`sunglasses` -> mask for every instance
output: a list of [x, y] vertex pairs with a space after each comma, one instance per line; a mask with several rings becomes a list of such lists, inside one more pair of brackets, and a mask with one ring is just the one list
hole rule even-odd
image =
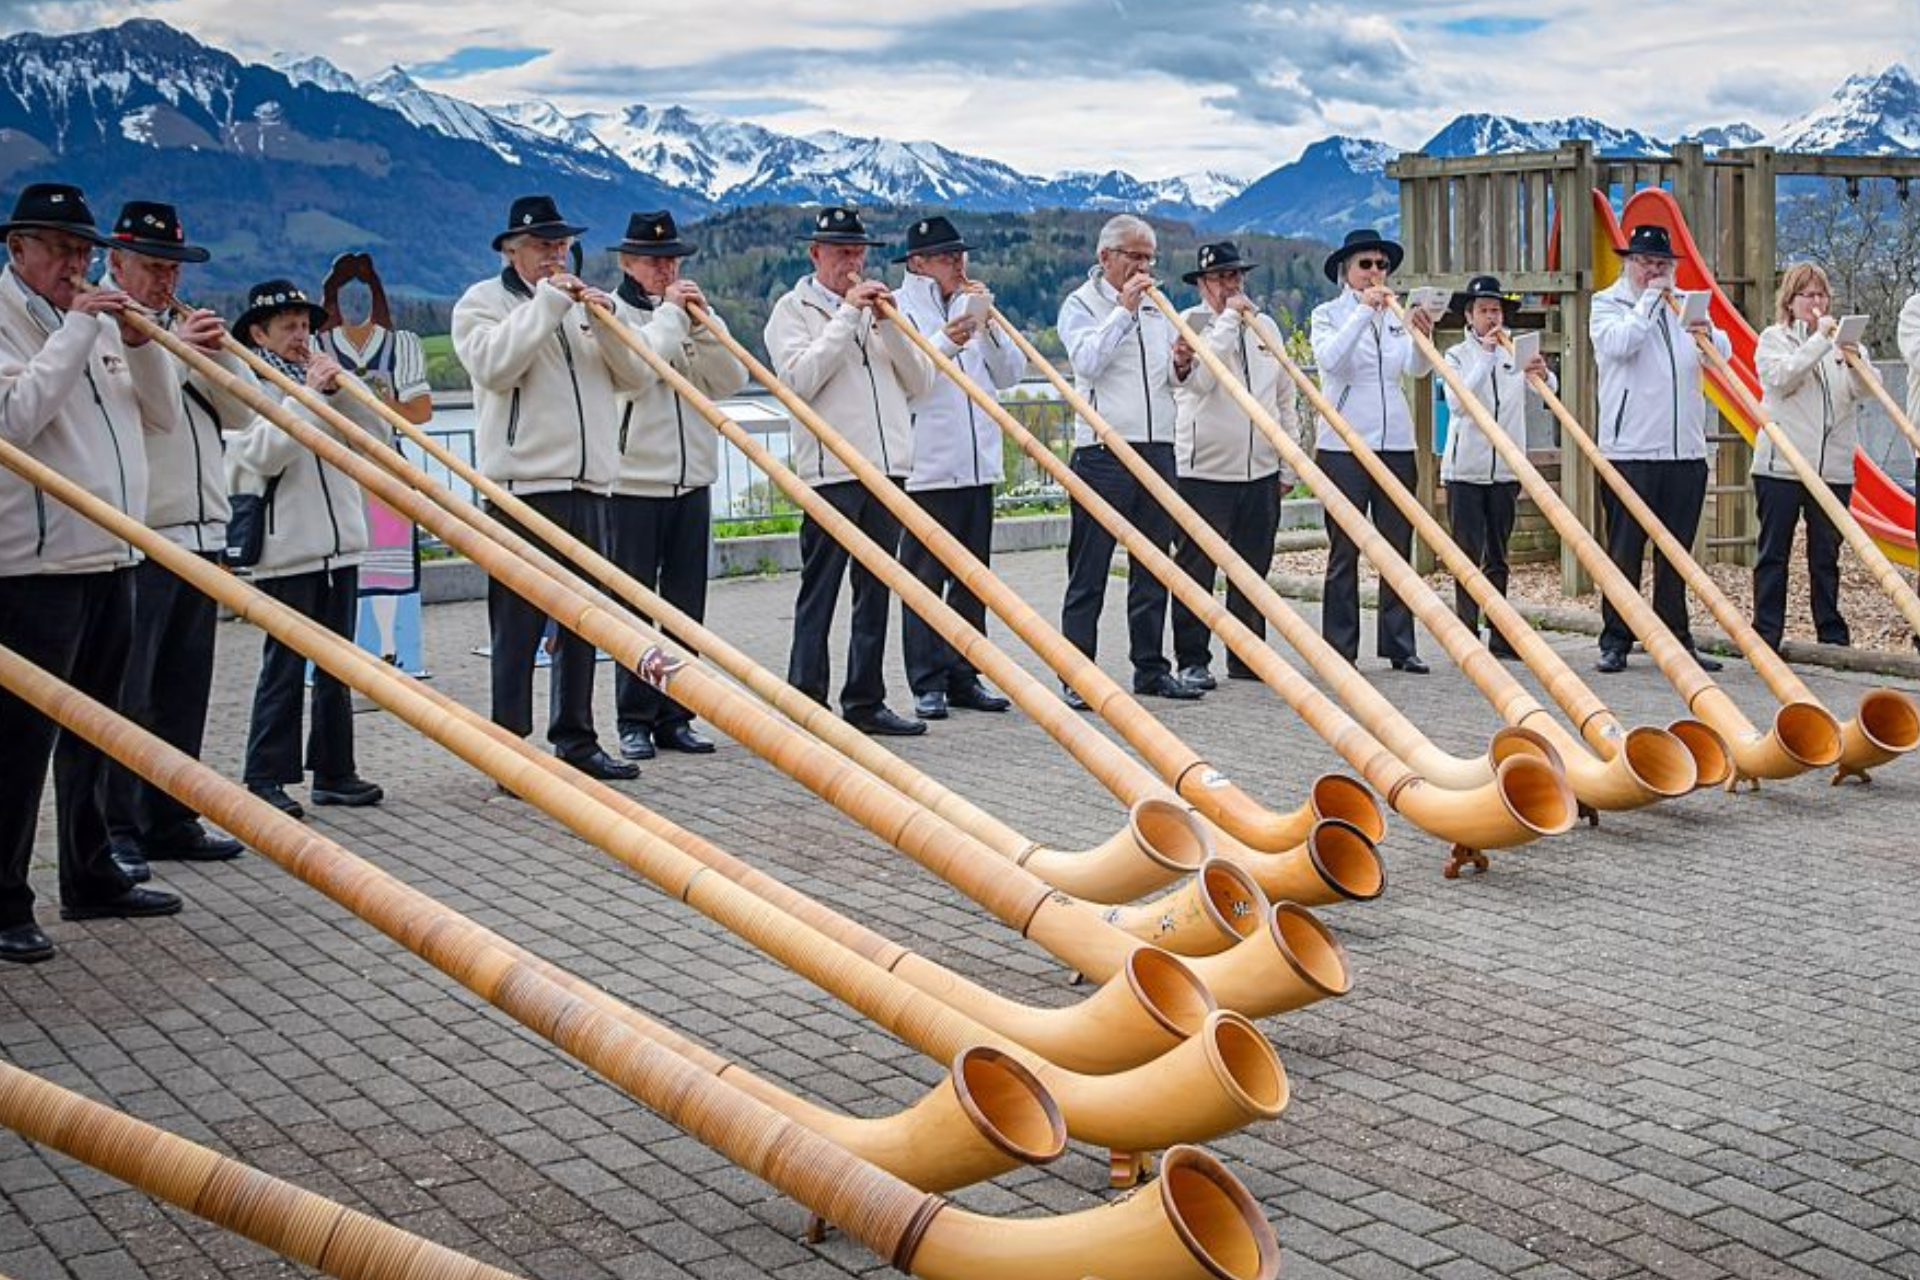
[[1380, 269], [1390, 269], [1390, 259], [1383, 257], [1356, 257], [1353, 264], [1363, 270]]

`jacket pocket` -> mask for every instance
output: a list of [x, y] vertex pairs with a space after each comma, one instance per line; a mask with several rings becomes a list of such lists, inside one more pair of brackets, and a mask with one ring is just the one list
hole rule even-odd
[[618, 437], [619, 452], [624, 457], [627, 451], [631, 421], [634, 409], [633, 401], [629, 401], [622, 416]]
[[521, 389], [516, 387], [511, 394], [506, 436], [506, 443], [509, 450], [514, 448], [517, 438], [520, 414]]
[[1625, 413], [1627, 409], [1630, 396], [1630, 388], [1623, 390], [1621, 400], [1612, 424], [1612, 438], [1614, 442], [1618, 443]]
[[47, 518], [45, 492], [35, 487], [34, 494], [36, 521], [36, 536], [35, 553], [36, 559], [44, 553], [47, 539]]

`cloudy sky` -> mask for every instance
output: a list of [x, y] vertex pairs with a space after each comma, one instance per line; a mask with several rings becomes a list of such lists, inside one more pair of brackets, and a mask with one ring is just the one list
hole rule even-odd
[[1583, 114], [1664, 136], [1741, 119], [1768, 130], [1820, 103], [1849, 74], [1878, 71], [1896, 59], [1920, 67], [1920, 11], [1913, 0], [1714, 0], [1688, 5], [1652, 0], [1557, 0], [1553, 3], [1335, 0], [956, 0], [920, 7], [851, 0], [639, 0], [621, 5], [570, 0], [386, 0], [321, 4], [283, 0], [0, 0], [0, 28], [60, 31], [148, 14], [252, 59], [283, 50], [322, 54], [358, 76], [398, 61], [426, 85], [483, 103], [542, 97], [570, 110], [678, 103], [797, 132], [819, 129], [934, 140], [1036, 172], [1119, 166], [1150, 178], [1211, 168], [1250, 177], [1296, 157], [1303, 145], [1335, 131], [1416, 146], [1456, 113], [1478, 110], [1537, 117]]

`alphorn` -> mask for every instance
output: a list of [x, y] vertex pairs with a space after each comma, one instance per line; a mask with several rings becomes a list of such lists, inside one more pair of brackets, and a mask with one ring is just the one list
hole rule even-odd
[[[889, 512], [1001, 620], [1162, 776], [1182, 798], [1221, 830], [1254, 849], [1270, 853], [1290, 850], [1307, 838], [1316, 815], [1310, 803], [1283, 815], [1261, 805], [1181, 740], [1045, 620], [912, 500], [903, 489], [865, 458], [767, 366], [717, 325], [707, 330], [885, 506]], [[898, 326], [924, 344], [916, 328], [890, 307], [877, 304]], [[1044, 719], [1073, 715], [1050, 691]]]
[[0, 1124], [160, 1200], [252, 1241], [299, 1264], [345, 1280], [519, 1280], [518, 1276], [403, 1230], [55, 1084], [9, 1063], [0, 1062]]
[[[1193, 350], [1288, 463], [1321, 500], [1326, 512], [1378, 568], [1384, 588], [1395, 591], [1509, 726], [1541, 735], [1562, 761], [1576, 798], [1595, 809], [1630, 809], [1690, 792], [1698, 781], [1698, 768], [1682, 743], [1667, 731], [1643, 726], [1627, 732], [1563, 664], [1550, 672], [1579, 712], [1574, 722], [1611, 750], [1606, 757], [1595, 756], [1583, 740], [1567, 733], [1368, 520], [1172, 306], [1158, 287], [1149, 291]], [[1475, 585], [1490, 618], [1525, 636], [1516, 649], [1544, 664], [1559, 659], [1479, 573], [1469, 558], [1390, 471], [1263, 324], [1252, 323], [1255, 336], [1343, 440], [1364, 468], [1456, 575]], [[1277, 626], [1285, 618], [1286, 636], [1324, 677], [1335, 681], [1365, 722], [1377, 732], [1405, 718], [1270, 587], [1214, 530], [1156, 475], [1156, 495], [1167, 490], [1187, 531]], [[1419, 737], [1427, 751], [1409, 761], [1418, 767], [1435, 749]]]
[[1841, 348], [1842, 354], [1849, 365], [1868, 386], [1891, 420], [1902, 433], [1915, 453], [1920, 455], [1920, 429], [1893, 398], [1876, 371], [1853, 349]]
[[[1223, 1164], [1195, 1147], [1179, 1146], [1166, 1153], [1155, 1194], [1132, 1195], [1091, 1210], [1045, 1219], [1000, 1220], [967, 1213], [848, 1152], [730, 1082], [638, 1037], [615, 1054], [615, 1082], [674, 1124], [909, 1273], [935, 1280], [959, 1280], [994, 1273], [1060, 1280], [1082, 1276], [1088, 1264], [1134, 1280], [1218, 1280], [1223, 1276], [1271, 1279], [1278, 1271], [1278, 1244], [1254, 1199]], [[483, 951], [475, 938], [437, 922], [407, 921], [420, 949], [472, 967], [474, 980], [495, 1004], [524, 1006], [537, 1029], [570, 1051], [616, 1039], [618, 1026], [567, 991]], [[216, 1174], [238, 1172], [210, 1152], [167, 1162], [162, 1154], [190, 1155], [162, 1144], [129, 1142], [144, 1134], [89, 1125], [81, 1108], [55, 1106], [36, 1111], [35, 1128], [76, 1142], [83, 1157], [112, 1153], [123, 1169], [149, 1171], [163, 1189], [198, 1199], [213, 1195]], [[107, 718], [96, 739], [105, 747], [131, 736], [110, 712], [41, 673], [39, 708], [79, 733], [80, 711]], [[388, 1238], [358, 1222], [338, 1243], [345, 1257], [367, 1256], [367, 1270], [344, 1273], [372, 1280], [395, 1280], [382, 1248]], [[306, 858], [325, 843], [277, 812], [255, 812], [234, 828], [246, 834], [281, 822], [295, 827]], [[337, 864], [315, 877], [339, 876], [342, 901], [358, 901], [372, 882]], [[396, 1273], [410, 1280], [449, 1280], [478, 1272], [424, 1269]], [[177, 753], [156, 779], [185, 776], [192, 759]], [[0, 1087], [0, 1099], [21, 1099], [16, 1076]], [[33, 701], [34, 683], [22, 681], [14, 691]], [[244, 1201], [256, 1215], [281, 1207]]]
[[[863, 558], [909, 606], [921, 610], [1003, 687], [1095, 777], [1130, 806], [1127, 829], [1084, 853], [1051, 849], [1029, 840], [926, 775], [690, 618], [407, 421], [356, 379], [348, 390], [509, 515], [672, 635], [747, 686], [776, 709], [874, 775], [1059, 889], [1101, 903], [1127, 902], [1200, 868], [1212, 842], [1196, 816], [1166, 785], [1059, 703], [1058, 698], [978, 633], [889, 556], [866, 553]], [[1358, 784], [1338, 774], [1317, 779], [1308, 801], [1317, 819], [1303, 843], [1287, 853], [1233, 859], [1268, 893], [1307, 906], [1377, 897], [1384, 886], [1384, 872], [1372, 842], [1385, 832], [1378, 806]], [[752, 436], [642, 343], [635, 348], [706, 420], [844, 544], [863, 540], [856, 527], [818, 498]]]
[[[0, 463], [311, 660], [409, 725], [693, 908], [888, 1029], [921, 1052], [948, 1062], [969, 1046], [995, 1048], [1032, 1072], [1057, 1099], [1070, 1135], [1121, 1154], [1212, 1136], [1276, 1114], [1285, 1101], [1284, 1072], [1271, 1046], [1245, 1018], [1220, 1009], [1206, 1015], [1199, 1031], [1147, 1065], [1097, 1077], [1066, 1070], [916, 988], [718, 875], [541, 766], [540, 752], [509, 734], [505, 744], [448, 713], [419, 691], [419, 684], [289, 607], [185, 551], [2, 440]], [[1272, 936], [1303, 948], [1317, 939], [1345, 972], [1336, 944], [1305, 911], [1283, 903], [1271, 913]], [[282, 412], [254, 388], [236, 379], [237, 391]], [[1165, 1037], [1168, 1028], [1148, 1026], [1147, 1035]]]
[[762, 1102], [847, 1150], [924, 1190], [950, 1190], [997, 1176], [1023, 1164], [1048, 1162], [1063, 1152], [1067, 1134], [1058, 1106], [1033, 1074], [1006, 1052], [989, 1047], [963, 1048], [951, 1064], [949, 1077], [907, 1110], [869, 1120], [814, 1105], [676, 1033], [590, 983], [538, 958], [344, 849], [132, 722], [91, 700], [4, 647], [0, 647], [0, 684], [194, 810], [212, 818], [280, 868], [326, 896], [519, 1022], [624, 1089], [625, 1064], [642, 1045], [657, 1046], [703, 1071], [727, 1078]]
[[[1590, 434], [1540, 378], [1530, 377], [1530, 382], [1570, 438], [1630, 516], [1648, 533], [1656, 547], [1699, 599], [1783, 704], [1819, 703], [1803, 681], [1757, 633], [1750, 622], [1599, 449]], [[1920, 746], [1920, 713], [1906, 694], [1883, 688], [1864, 693], [1855, 717], [1841, 724], [1842, 747], [1834, 782], [1850, 775], [1865, 778], [1868, 770]]]
[[[1557, 493], [1460, 380], [1427, 337], [1409, 326], [1409, 331], [1442, 377], [1454, 389], [1475, 423], [1518, 478], [1522, 486], [1632, 630], [1692, 714], [1718, 734], [1732, 754], [1734, 771], [1725, 784], [1731, 790], [1744, 780], [1781, 779], [1835, 763], [1841, 754], [1838, 722], [1822, 707], [1804, 702], [1780, 707], [1768, 732], [1759, 731], [1660, 620], [1632, 581], [1616, 566]], [[1400, 302], [1390, 298], [1387, 306], [1405, 320]]]
[[[1212, 593], [1191, 578], [1004, 410], [994, 415], [1001, 428], [1085, 509], [1126, 546], [1135, 571], [1149, 571], [1233, 648], [1235, 653], [1398, 811], [1429, 833], [1471, 849], [1510, 847], [1569, 830], [1575, 820], [1576, 803], [1549, 749], [1530, 735], [1509, 734], [1496, 745], [1506, 753], [1490, 782], [1468, 790], [1446, 790], [1415, 770], [1285, 662], [1275, 650], [1232, 616]], [[1050, 378], [1075, 411], [1111, 434], [1110, 426], [997, 309], [992, 318]]]
[[[1216, 860], [1172, 899], [1151, 908], [1094, 908], [1051, 887], [839, 756], [819, 750], [821, 743], [693, 662], [681, 660], [657, 633], [556, 565], [551, 558], [476, 508], [440, 489], [440, 507], [325, 433], [265, 401], [269, 416], [310, 450], [487, 570], [491, 576], [659, 687], [675, 682], [675, 696], [725, 733], [994, 913], [999, 919], [1080, 972], [1104, 981], [1140, 945], [1186, 935], [1201, 977], [1225, 1006], [1257, 1017], [1278, 1011], [1260, 992], [1271, 956], [1265, 923], [1273, 918], [1256, 883], [1230, 864]], [[247, 352], [264, 375], [372, 456], [391, 459], [394, 451], [311, 392]], [[135, 316], [180, 352], [240, 396], [257, 392], [161, 329]], [[1227, 934], [1257, 942], [1220, 951], [1204, 939]], [[632, 335], [602, 310], [617, 334]], [[1129, 924], [1154, 937], [1135, 936]]]

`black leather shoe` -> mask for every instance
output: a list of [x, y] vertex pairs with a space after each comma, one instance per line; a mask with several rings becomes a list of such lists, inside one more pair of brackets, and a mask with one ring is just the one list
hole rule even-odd
[[951, 707], [989, 713], [1005, 713], [1012, 705], [1008, 698], [991, 692], [977, 680], [973, 680], [956, 689], [952, 689], [947, 696], [948, 703]]
[[1134, 689], [1135, 695], [1165, 698], [1175, 700], [1198, 700], [1204, 696], [1204, 691], [1169, 673], [1162, 672], [1136, 683]]
[[949, 710], [948, 695], [937, 690], [917, 695], [914, 706], [914, 715], [921, 720], [944, 720], [949, 718]]
[[1596, 671], [1609, 674], [1624, 672], [1627, 668], [1627, 657], [1624, 651], [1610, 649], [1603, 649], [1595, 666]]
[[323, 780], [317, 777], [309, 791], [313, 803], [320, 806], [365, 807], [379, 804], [384, 798], [383, 788], [354, 775], [348, 775], [343, 778]]
[[1393, 670], [1411, 674], [1422, 675], [1430, 673], [1431, 669], [1427, 663], [1417, 655], [1407, 657], [1390, 659], [1390, 665]]
[[1692, 655], [1703, 671], [1710, 673], [1721, 672], [1724, 668], [1724, 663], [1696, 649], [1692, 651]]
[[213, 835], [203, 830], [196, 830], [183, 838], [162, 843], [157, 842], [149, 845], [145, 855], [148, 861], [180, 861], [207, 862], [231, 860], [239, 856], [243, 850], [241, 843], [230, 837]]
[[851, 715], [846, 717], [847, 721], [862, 732], [872, 736], [917, 736], [926, 733], [927, 727], [923, 721], [902, 717], [883, 704], [857, 716]]
[[138, 845], [126, 841], [116, 840], [110, 842], [108, 852], [112, 860], [129, 881], [136, 884], [146, 882], [151, 879], [151, 870], [146, 856]]
[[1062, 684], [1062, 698], [1069, 707], [1076, 711], [1090, 711], [1090, 706], [1080, 694], [1070, 686]]
[[1178, 679], [1187, 684], [1203, 691], [1213, 691], [1218, 685], [1208, 666], [1196, 665], [1180, 669], [1176, 674]]
[[63, 904], [60, 913], [63, 920], [74, 921], [107, 918], [127, 918], [163, 916], [177, 914], [183, 906], [178, 895], [163, 890], [135, 887], [127, 890], [117, 897], [90, 904]]
[[19, 963], [35, 963], [49, 959], [54, 955], [54, 946], [37, 924], [29, 922], [24, 924], [0, 929], [0, 961]]
[[715, 744], [693, 730], [690, 724], [682, 722], [666, 728], [655, 730], [654, 739], [658, 749], [688, 754], [702, 755], [715, 753]]
[[304, 818], [304, 809], [299, 803], [289, 796], [282, 785], [276, 784], [249, 785], [248, 789], [255, 796], [271, 805], [287, 816], [297, 820]]
[[621, 757], [630, 761], [643, 761], [655, 759], [657, 753], [651, 734], [646, 728], [622, 729], [619, 734], [619, 749]]
[[616, 760], [596, 746], [590, 752], [576, 756], [561, 756], [563, 760], [590, 777], [604, 781], [624, 781], [639, 778], [640, 771], [637, 765]]
[[1235, 662], [1229, 662], [1227, 669], [1227, 675], [1230, 680], [1241, 681], [1257, 681], [1262, 678], [1255, 671], [1250, 668]]
[[1489, 650], [1496, 658], [1505, 661], [1519, 660], [1521, 655], [1510, 645], [1503, 642], [1489, 644]]

